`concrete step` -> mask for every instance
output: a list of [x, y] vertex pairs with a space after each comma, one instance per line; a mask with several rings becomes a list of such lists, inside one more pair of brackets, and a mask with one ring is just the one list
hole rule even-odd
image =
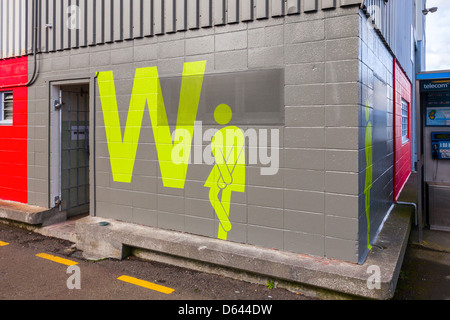
[[67, 220], [67, 214], [65, 211], [61, 211], [57, 208], [47, 208], [14, 202], [10, 201], [0, 200], [0, 218], [3, 219], [10, 220], [27, 224], [32, 225], [39, 225], [43, 226], [43, 227], [62, 222]]

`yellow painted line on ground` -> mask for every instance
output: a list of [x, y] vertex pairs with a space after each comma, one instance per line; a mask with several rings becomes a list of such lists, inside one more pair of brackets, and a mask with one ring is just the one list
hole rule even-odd
[[0, 242], [0, 247], [9, 245], [10, 244], [2, 241], [0, 241]]
[[139, 286], [156, 291], [166, 294], [170, 294], [176, 290], [170, 288], [159, 285], [146, 281], [142, 280], [132, 277], [123, 275], [116, 279], [126, 282]]
[[69, 266], [76, 265], [79, 263], [73, 261], [55, 256], [44, 253], [40, 253], [35, 256], [42, 258], [55, 262]]

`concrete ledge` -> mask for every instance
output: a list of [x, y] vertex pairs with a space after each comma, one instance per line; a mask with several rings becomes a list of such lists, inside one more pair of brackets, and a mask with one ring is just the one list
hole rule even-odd
[[0, 200], [0, 218], [13, 221], [20, 222], [32, 225], [37, 225], [46, 226], [57, 223], [67, 220], [66, 212], [61, 212], [56, 208], [51, 208], [51, 209], [24, 204], [15, 202]]
[[[236, 270], [270, 278], [347, 295], [373, 299], [389, 299], [393, 297], [411, 226], [411, 208], [396, 207], [387, 219], [376, 243], [363, 265], [354, 264], [331, 259], [313, 257], [219, 240], [112, 220], [94, 217], [86, 217], [76, 222], [77, 248], [82, 250], [85, 258], [94, 260], [106, 258], [122, 259], [130, 254], [130, 248], [137, 248], [153, 252], [154, 257], [170, 256], [205, 264], [205, 270], [211, 271], [211, 266]], [[380, 267], [380, 289], [368, 289], [367, 282], [370, 275], [367, 268], [372, 265]]]

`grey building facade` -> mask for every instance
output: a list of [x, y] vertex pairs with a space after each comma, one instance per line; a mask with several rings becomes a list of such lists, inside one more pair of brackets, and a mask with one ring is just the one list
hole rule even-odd
[[[75, 1], [1, 1], [2, 18], [11, 10], [19, 13], [19, 41], [10, 41], [2, 19], [2, 58], [28, 55], [28, 75], [31, 80], [35, 64], [37, 77], [28, 88], [27, 203], [46, 208], [59, 207], [70, 215], [88, 212], [92, 216], [216, 239], [220, 228], [226, 229], [226, 241], [355, 263], [363, 263], [395, 201], [396, 174], [409, 168], [396, 169], [395, 102], [396, 64], [411, 83], [414, 77], [415, 57], [416, 11], [422, 8], [422, 1], [359, 1], [353, 0], [235, 1], [135, 1], [131, 0]], [[219, 197], [211, 199], [211, 186], [205, 184], [217, 165], [211, 154], [211, 140], [221, 126], [214, 117], [215, 107], [228, 104], [234, 116], [226, 125], [240, 128], [245, 138], [243, 171], [232, 179], [243, 181], [229, 199], [223, 199], [230, 182]], [[178, 145], [190, 160], [177, 168], [173, 155]], [[190, 135], [176, 141], [178, 128], [185, 128]], [[227, 217], [221, 218], [217, 208], [228, 205]], [[158, 131], [158, 122], [165, 133], [168, 125], [171, 140]], [[181, 112], [182, 108], [197, 115], [191, 119]], [[144, 104], [137, 102], [145, 94]]]

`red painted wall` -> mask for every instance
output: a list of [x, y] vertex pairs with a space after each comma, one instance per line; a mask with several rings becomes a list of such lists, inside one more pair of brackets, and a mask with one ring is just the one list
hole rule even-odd
[[[397, 200], [403, 188], [411, 174], [411, 104], [411, 99], [412, 87], [411, 83], [399, 64], [397, 60], [394, 59], [394, 149], [394, 199]], [[409, 141], [404, 144], [402, 140], [402, 99], [409, 103], [408, 135]]]
[[12, 59], [0, 60], [0, 91], [13, 91], [13, 125], [0, 125], [0, 199], [26, 203], [28, 202], [27, 181], [27, 131], [28, 115], [27, 111], [28, 105], [28, 88], [23, 86], [10, 88], [4, 86], [24, 84], [28, 81], [28, 57], [21, 57]]

